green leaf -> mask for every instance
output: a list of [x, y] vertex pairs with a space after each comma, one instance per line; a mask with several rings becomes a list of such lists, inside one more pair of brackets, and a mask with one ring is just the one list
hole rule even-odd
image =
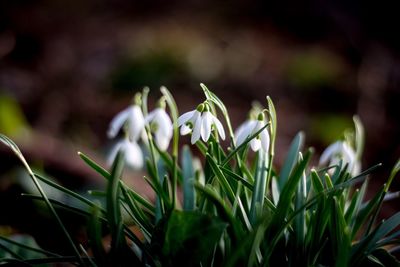
[[400, 211], [387, 220], [380, 223], [370, 234], [366, 236], [356, 244], [354, 246], [352, 252], [352, 257], [353, 263], [357, 263], [361, 261], [365, 255], [369, 255], [373, 251], [379, 247], [379, 241], [396, 228], [400, 225]]
[[336, 250], [336, 259], [335, 266], [339, 267], [344, 266], [348, 266], [349, 257], [351, 245], [351, 241], [348, 227], [347, 227], [342, 209], [337, 198], [333, 196], [331, 203], [332, 206], [331, 211], [331, 222], [330, 229], [332, 232], [331, 236], [334, 244], [334, 250]]
[[224, 192], [228, 197], [232, 205], [235, 201], [235, 195], [233, 190], [222, 171], [221, 170], [214, 158], [212, 158], [210, 154], [207, 153], [207, 154], [206, 158], [209, 163], [212, 170], [214, 174], [217, 178], [224, 190]]
[[372, 234], [373, 238], [370, 240], [368, 250], [370, 251], [376, 248], [377, 248], [377, 242], [387, 235], [388, 234], [398, 226], [400, 225], [400, 212], [398, 212], [385, 221], [381, 221], [383, 222], [378, 226], [377, 227]]
[[361, 157], [363, 152], [365, 140], [365, 132], [364, 127], [359, 117], [358, 116], [354, 116], [353, 119], [355, 126], [355, 137], [356, 145], [355, 143], [356, 151], [356, 160], [361, 160]]
[[146, 216], [134, 198], [132, 198], [127, 189], [123, 187], [121, 187], [121, 191], [123, 196], [123, 203], [124, 203], [123, 207], [126, 209], [133, 220], [140, 228], [144, 234], [149, 237], [153, 227], [153, 226], [150, 222], [148, 217], [146, 217]]
[[0, 244], [1, 244], [26, 259], [27, 258], [31, 258], [35, 256], [44, 256], [57, 257], [61, 256], [57, 254], [40, 248], [32, 237], [25, 235], [13, 235], [15, 236], [10, 236], [9, 238], [2, 236], [0, 236]]
[[258, 160], [253, 191], [250, 212], [250, 220], [253, 225], [255, 225], [258, 216], [256, 215], [261, 211], [263, 207], [266, 190], [266, 179], [267, 181], [266, 173], [266, 169], [268, 166], [267, 154], [261, 151], [258, 155]]
[[300, 131], [293, 140], [291, 144], [285, 160], [283, 165], [279, 176], [278, 183], [280, 191], [281, 191], [289, 178], [291, 172], [294, 167], [298, 161], [298, 157], [299, 153], [304, 141], [304, 134]]
[[184, 146], [182, 150], [182, 162], [183, 186], [183, 209], [187, 211], [194, 210], [196, 206], [195, 205], [195, 192], [194, 188], [195, 172], [193, 166], [193, 159], [190, 150], [188, 146]]
[[[306, 227], [306, 210], [301, 210], [294, 220], [294, 224], [293, 226], [295, 233], [295, 238], [297, 245], [296, 247], [299, 249], [304, 249], [304, 242]], [[304, 170], [301, 176], [298, 187], [295, 194], [295, 210], [300, 210], [302, 206], [306, 203], [307, 193], [307, 184], [305, 171]], [[303, 158], [301, 152], [299, 152], [299, 159], [302, 160]]]
[[104, 210], [100, 208], [101, 207], [94, 203], [90, 200], [84, 197], [79, 194], [72, 191], [58, 184], [43, 176], [39, 174], [36, 173], [34, 174], [36, 178], [56, 189], [70, 196], [75, 199], [76, 199], [85, 204], [91, 207], [96, 206], [102, 211], [100, 212], [105, 212]]
[[321, 179], [315, 169], [312, 169], [311, 172], [311, 182], [314, 190], [316, 194], [317, 194], [321, 193], [324, 189], [324, 187]]
[[384, 194], [383, 187], [365, 206], [361, 208], [356, 217], [352, 231], [352, 237], [354, 238], [359, 230], [360, 230], [361, 226], [366, 223], [366, 221], [374, 211], [379, 203], [380, 197]]
[[357, 189], [353, 194], [352, 197], [350, 205], [346, 211], [345, 217], [347, 222], [351, 229], [353, 229], [356, 219], [361, 207], [363, 199], [364, 199], [368, 185], [368, 180], [365, 180], [360, 190]]
[[289, 207], [297, 187], [302, 177], [306, 167], [311, 157], [311, 150], [308, 150], [303, 159], [299, 161], [294, 170], [288, 181], [285, 185], [281, 193], [279, 201], [277, 207], [277, 211], [274, 217], [275, 223], [279, 223], [283, 221], [285, 216], [289, 209], [287, 208]]
[[[266, 248], [265, 255], [267, 261], [268, 261], [279, 239], [282, 235], [285, 229], [281, 226], [286, 225], [286, 215], [289, 213], [293, 198], [300, 181], [311, 157], [311, 150], [308, 150], [305, 155], [304, 159], [300, 159], [299, 163], [297, 164], [290, 177], [288, 181], [285, 185], [281, 193], [277, 206], [276, 211], [274, 214], [268, 230], [267, 231], [267, 239], [272, 244]], [[297, 214], [305, 208], [305, 204], [302, 208], [296, 211]]]
[[247, 137], [243, 143], [231, 151], [226, 157], [221, 164], [223, 166], [224, 166], [238, 153], [247, 146], [247, 145], [251, 140], [255, 138], [265, 129], [269, 126], [269, 123], [267, 123], [260, 129], [255, 133]]
[[78, 152], [79, 157], [89, 166], [98, 173], [106, 179], [109, 180], [110, 176], [110, 173], [106, 170], [93, 161], [92, 159], [83, 153], [82, 152]]
[[88, 241], [94, 257], [99, 265], [106, 263], [106, 253], [102, 243], [102, 225], [100, 219], [100, 211], [98, 207], [93, 205], [90, 218], [88, 222], [89, 226], [87, 232], [88, 230]]
[[20, 160], [29, 174], [32, 180], [46, 204], [46, 205], [55, 219], [56, 219], [57, 223], [63, 232], [65, 237], [68, 242], [82, 265], [85, 266], [79, 251], [67, 230], [64, 225], [48, 198], [35, 175], [18, 147], [13, 141], [6, 136], [0, 133], [0, 141], [11, 149]]
[[200, 85], [202, 88], [205, 95], [207, 99], [213, 102], [222, 112], [225, 117], [227, 114], [227, 110], [225, 106], [221, 100], [212, 92], [202, 83]]
[[218, 217], [191, 211], [178, 211], [176, 210], [171, 213], [165, 228], [165, 237], [162, 249], [163, 256], [167, 266], [197, 266], [203, 264], [207, 265], [212, 255], [213, 249], [218, 243], [221, 237], [223, 232], [227, 228], [227, 223], [218, 218]]
[[273, 157], [275, 153], [275, 143], [277, 132], [277, 117], [275, 107], [270, 97], [268, 95], [267, 97], [268, 109], [269, 115], [271, 122], [271, 138], [270, 155]]
[[[376, 258], [386, 267], [399, 267], [400, 265], [400, 261], [397, 260], [396, 257], [395, 257], [386, 250], [384, 249], [378, 249], [374, 251], [373, 250], [372, 255]], [[365, 266], [364, 263], [363, 266]]]
[[219, 215], [223, 220], [229, 224], [228, 231], [233, 243], [239, 242], [241, 234], [241, 231], [230, 209], [226, 206], [224, 202], [219, 195], [211, 185], [203, 186], [197, 182], [195, 184], [195, 188], [206, 197], [207, 200], [213, 203]]
[[[0, 259], [0, 263], [10, 264], [5, 266], [9, 266], [19, 266], [23, 267], [24, 266], [30, 267], [32, 266], [36, 266], [44, 264], [55, 264], [52, 266], [59, 266], [56, 264], [63, 264], [67, 263], [72, 264], [70, 263], [76, 264], [77, 261], [79, 261], [79, 258], [72, 256], [64, 256], [60, 257], [53, 257], [41, 258], [37, 258], [22, 260], [8, 258]], [[88, 263], [91, 261], [89, 259], [85, 257], [81, 257], [83, 266], [86, 266], [86, 263]]]
[[236, 173], [225, 167], [220, 167], [221, 171], [223, 172], [226, 177], [233, 179], [241, 183], [247, 188], [251, 190], [253, 190], [253, 184], [248, 181], [244, 178], [240, 176]]
[[112, 166], [110, 178], [108, 183], [106, 192], [107, 192], [106, 202], [107, 204], [107, 218], [109, 223], [111, 234], [111, 250], [113, 254], [117, 254], [122, 248], [125, 244], [125, 240], [123, 236], [123, 223], [121, 214], [120, 197], [120, 191], [119, 182], [122, 175], [124, 164], [124, 155], [125, 151], [119, 150]]
[[[132, 189], [130, 188], [126, 185], [120, 179], [120, 184], [124, 189], [128, 191], [132, 198], [139, 202], [142, 205], [151, 212], [154, 212], [154, 206], [147, 200]], [[107, 180], [111, 179], [110, 178], [110, 173], [96, 163], [86, 155], [80, 152], [78, 152], [78, 154], [84, 161], [86, 163], [94, 170], [102, 176]]]
[[23, 158], [23, 156], [19, 148], [18, 147], [11, 139], [4, 135], [0, 133], [0, 141], [5, 145], [9, 147], [18, 157]]

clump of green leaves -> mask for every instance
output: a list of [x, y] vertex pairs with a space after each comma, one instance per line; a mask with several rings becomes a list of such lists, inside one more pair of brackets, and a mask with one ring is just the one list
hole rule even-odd
[[[72, 247], [73, 255], [60, 255], [4, 237], [0, 239], [0, 262], [28, 265], [68, 262], [83, 266], [131, 266], [135, 265], [162, 266], [398, 266], [399, 262], [391, 255], [388, 249], [398, 249], [400, 232], [396, 230], [400, 223], [400, 212], [383, 221], [376, 221], [382, 205], [389, 193], [390, 185], [400, 169], [400, 161], [395, 165], [386, 184], [381, 187], [372, 198], [366, 199], [368, 177], [380, 164], [361, 171], [358, 166], [363, 148], [363, 128], [359, 119], [355, 118], [355, 131], [346, 134], [343, 140], [331, 146], [325, 154], [331, 158], [329, 166], [310, 167], [313, 149], [303, 149], [304, 135], [300, 133], [293, 139], [281, 169], [274, 169], [275, 143], [277, 136], [277, 117], [272, 100], [268, 97], [265, 108], [257, 106], [252, 110], [248, 123], [235, 133], [232, 128], [227, 108], [219, 98], [205, 86], [201, 85], [205, 94], [205, 101], [195, 110], [182, 119], [178, 117], [178, 109], [172, 96], [166, 88], [162, 88], [162, 114], [168, 106], [172, 119], [173, 130], [171, 153], [164, 149], [170, 135], [160, 136], [157, 132], [162, 125], [144, 125], [147, 136], [145, 143], [150, 156], [145, 160], [147, 173], [144, 178], [155, 192], [156, 200], [151, 201], [141, 195], [139, 189], [128, 187], [122, 180], [126, 153], [132, 153], [121, 147], [118, 151], [109, 170], [100, 166], [84, 153], [78, 153], [83, 161], [108, 182], [104, 192], [92, 192], [92, 198], [88, 199], [34, 172], [29, 166], [18, 147], [6, 136], [0, 134], [0, 140], [14, 151], [21, 160], [41, 194], [31, 198], [43, 200], [63, 231], [65, 240]], [[58, 209], [68, 210], [86, 217], [88, 242], [85, 246], [72, 239], [58, 215]], [[82, 203], [78, 208], [48, 198], [41, 188], [42, 183], [47, 184]], [[199, 167], [188, 145], [184, 145], [179, 155], [179, 126], [187, 127], [180, 131], [197, 136], [191, 141], [202, 156]], [[218, 141], [226, 136], [217, 119], [218, 113], [224, 118], [230, 142], [227, 148]], [[147, 116], [147, 88], [135, 104]], [[104, 240], [105, 235], [112, 239], [109, 243]], [[159, 147], [161, 140], [164, 147]], [[155, 114], [152, 119], [157, 122]]]

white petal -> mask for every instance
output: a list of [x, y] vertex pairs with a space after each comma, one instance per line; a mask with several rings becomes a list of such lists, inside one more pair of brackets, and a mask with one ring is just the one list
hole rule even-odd
[[207, 111], [202, 114], [202, 115], [201, 136], [203, 140], [203, 141], [207, 142], [210, 136], [211, 132], [211, 128], [213, 120], [213, 115], [209, 112]]
[[222, 140], [225, 140], [225, 132], [223, 127], [221, 123], [216, 117], [212, 115], [214, 125], [215, 125], [220, 136]]
[[266, 128], [260, 133], [260, 135], [261, 145], [263, 150], [267, 153], [269, 149], [270, 143], [270, 139], [269, 134]]
[[237, 137], [236, 144], [238, 146], [240, 146], [251, 134], [256, 124], [256, 121], [252, 120], [248, 120], [250, 121], [247, 121], [240, 126], [237, 131], [237, 136], [235, 133], [236, 139]]
[[194, 111], [190, 111], [183, 114], [178, 118], [178, 127], [184, 124], [190, 120], [193, 116], [197, 110], [192, 110]]
[[157, 109], [154, 110], [147, 114], [147, 115], [145, 119], [145, 124], [147, 124], [151, 123], [154, 119], [157, 113]]
[[238, 136], [241, 135], [242, 135], [243, 131], [245, 130], [247, 125], [249, 122], [247, 119], [246, 121], [239, 125], [235, 131], [234, 132], [235, 142], [238, 143], [237, 140], [238, 140]]
[[123, 141], [118, 141], [117, 143], [113, 145], [111, 149], [108, 153], [106, 161], [107, 165], [108, 166], [112, 166], [113, 163], [118, 152], [121, 148], [123, 145]]
[[172, 138], [168, 136], [163, 134], [162, 132], [158, 131], [157, 131], [155, 135], [155, 140], [157, 144], [158, 147], [163, 151], [167, 150], [168, 147], [171, 139]]
[[141, 110], [139, 106], [135, 105], [131, 108], [130, 112], [128, 120], [129, 120], [129, 135], [131, 140], [136, 141], [138, 140], [144, 128], [145, 120]]
[[147, 123], [151, 123], [156, 125], [155, 138], [155, 140], [157, 144], [161, 150], [166, 150], [168, 147], [170, 140], [171, 139], [173, 134], [173, 130], [172, 123], [170, 118], [164, 109], [160, 108], [157, 108], [151, 112], [146, 119]]
[[361, 169], [361, 165], [359, 161], [356, 161], [352, 170], [351, 169], [351, 174], [354, 176], [358, 175], [359, 173], [360, 175]]
[[148, 145], [148, 138], [147, 133], [144, 129], [141, 134], [141, 138], [143, 142], [147, 145]]
[[124, 145], [125, 149], [125, 158], [127, 165], [131, 166], [133, 168], [138, 169], [142, 167], [143, 165], [143, 157], [142, 152], [139, 146], [136, 142], [132, 142], [126, 141]]
[[183, 124], [180, 129], [180, 134], [182, 135], [186, 135], [190, 133], [191, 132], [191, 128], [188, 126], [184, 124]]
[[328, 163], [329, 159], [341, 150], [342, 146], [342, 142], [340, 141], [338, 141], [328, 146], [321, 155], [320, 158], [319, 163], [320, 165], [324, 165]]
[[[258, 151], [261, 147], [261, 142], [259, 134], [257, 137], [253, 138], [250, 142], [251, 147], [253, 151]], [[255, 122], [254, 127], [251, 133], [251, 135], [253, 135], [259, 131], [262, 127], [263, 126], [263, 122], [258, 120], [256, 121]]]
[[264, 125], [264, 123], [262, 121], [256, 120], [254, 126], [253, 130], [251, 134], [252, 135], [257, 133]]
[[252, 150], [256, 152], [257, 151], [261, 148], [261, 143], [260, 139], [256, 138], [255, 138], [250, 141], [250, 145], [252, 149]]
[[202, 118], [201, 115], [199, 118], [198, 116], [195, 122], [194, 120], [194, 125], [191, 138], [191, 143], [194, 144], [199, 140], [201, 134], [201, 130]]
[[120, 112], [114, 117], [110, 123], [110, 125], [107, 134], [109, 138], [114, 138], [123, 125], [127, 120], [129, 115], [130, 108], [128, 108]]
[[173, 130], [172, 123], [171, 119], [165, 111], [164, 109], [160, 109], [155, 120], [158, 125], [158, 131], [161, 131], [163, 134], [164, 135], [168, 137], [172, 137]]
[[273, 176], [271, 180], [271, 192], [273, 201], [275, 205], [277, 205], [279, 201], [279, 191], [277, 179], [274, 178], [277, 176]]
[[346, 164], [347, 162], [349, 166], [348, 168], [349, 172], [351, 172], [353, 168], [356, 161], [356, 156], [354, 151], [350, 146], [345, 143], [343, 143], [342, 146], [342, 157]]

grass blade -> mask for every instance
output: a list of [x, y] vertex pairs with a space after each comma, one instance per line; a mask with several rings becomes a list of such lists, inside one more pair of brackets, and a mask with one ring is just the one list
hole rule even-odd
[[0, 133], [0, 141], [10, 148], [17, 156], [23, 164], [28, 172], [40, 194], [44, 201], [45, 201], [46, 205], [57, 222], [63, 232], [65, 237], [82, 265], [82, 266], [86, 266], [85, 262], [83, 261], [79, 251], [73, 240], [65, 227], [57, 213], [48, 198], [41, 186], [38, 180], [16, 144], [10, 139], [4, 135]]
[[280, 173], [279, 176], [278, 183], [280, 191], [281, 191], [289, 178], [291, 172], [294, 167], [297, 163], [298, 161], [298, 157], [299, 153], [304, 141], [304, 134], [300, 131], [293, 140], [291, 144], [285, 160]]
[[193, 161], [192, 156], [190, 150], [188, 146], [184, 146], [182, 150], [182, 161], [181, 166], [182, 164], [183, 184], [183, 209], [187, 211], [194, 210], [195, 208], [195, 193], [194, 186], [195, 172], [193, 166]]

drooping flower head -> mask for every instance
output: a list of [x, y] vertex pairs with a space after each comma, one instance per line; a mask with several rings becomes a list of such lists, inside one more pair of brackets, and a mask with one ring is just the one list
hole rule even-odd
[[112, 148], [109, 153], [107, 159], [107, 166], [111, 166], [117, 155], [118, 151], [123, 150], [124, 150], [125, 154], [124, 155], [126, 164], [134, 169], [139, 169], [143, 167], [143, 157], [142, 152], [139, 146], [135, 141], [131, 141], [127, 138], [123, 138], [123, 139], [118, 141]]
[[109, 138], [113, 138], [117, 136], [118, 132], [125, 126], [127, 130], [130, 141], [137, 141], [140, 137], [144, 129], [144, 122], [145, 124], [144, 117], [142, 111], [140, 107], [140, 95], [139, 93], [135, 95], [134, 102], [132, 105], [118, 113], [112, 120], [109, 125], [108, 134], [107, 132]]
[[319, 162], [320, 165], [324, 165], [328, 164], [331, 166], [338, 165], [341, 160], [342, 162], [342, 168], [348, 165], [348, 172], [354, 175], [358, 174], [360, 171], [360, 162], [357, 160], [355, 151], [347, 142], [343, 141], [337, 141], [327, 147], [321, 155]]
[[235, 132], [235, 141], [237, 146], [239, 146], [249, 137], [255, 134], [259, 131], [264, 127], [265, 127], [258, 135], [249, 142], [250, 146], [253, 151], [257, 151], [261, 148], [266, 154], [269, 150], [270, 142], [270, 136], [268, 131], [266, 125], [265, 117], [263, 112], [260, 112], [255, 119], [254, 116], [250, 116], [250, 118], [240, 125]]
[[194, 110], [185, 113], [181, 115], [178, 119], [178, 127], [181, 127], [180, 131], [181, 135], [185, 135], [192, 132], [191, 141], [192, 144], [195, 144], [201, 137], [204, 142], [207, 142], [211, 134], [212, 130], [216, 130], [221, 138], [221, 139], [225, 140], [225, 132], [223, 127], [220, 121], [210, 112], [210, 108], [206, 102], [201, 104]]
[[155, 133], [155, 141], [157, 145], [161, 150], [165, 151], [168, 147], [171, 139], [173, 135], [173, 128], [171, 120], [169, 116], [165, 110], [165, 100], [162, 96], [158, 103], [158, 107], [148, 114], [145, 119], [145, 123], [150, 126], [151, 131]]

